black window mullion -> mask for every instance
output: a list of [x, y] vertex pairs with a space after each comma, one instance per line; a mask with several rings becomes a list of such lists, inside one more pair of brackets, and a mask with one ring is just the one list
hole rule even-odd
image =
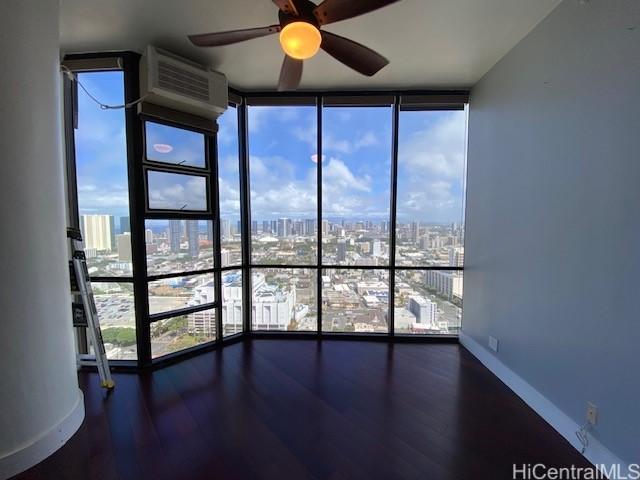
[[317, 163], [317, 183], [316, 187], [317, 193], [317, 218], [316, 222], [317, 240], [317, 263], [316, 284], [317, 320], [317, 335], [322, 336], [322, 198], [322, 130], [323, 126], [322, 121], [323, 98], [319, 95], [316, 100], [317, 116]]
[[251, 331], [251, 311], [252, 307], [251, 288], [251, 271], [249, 267], [251, 263], [250, 208], [250, 191], [248, 141], [247, 108], [246, 102], [238, 107], [239, 156], [240, 168], [241, 224], [242, 262], [241, 268], [243, 284], [243, 294], [242, 298], [244, 327], [243, 331], [247, 333]]
[[388, 323], [389, 335], [393, 337], [395, 334], [395, 268], [396, 243], [397, 185], [398, 161], [398, 146], [400, 97], [395, 95], [392, 110], [392, 151], [391, 174], [390, 199], [389, 245], [389, 278]]
[[217, 136], [207, 136], [207, 150], [206, 161], [210, 169], [209, 186], [211, 202], [213, 230], [214, 266], [215, 270], [214, 275], [214, 281], [215, 289], [214, 294], [216, 306], [216, 340], [222, 340], [224, 336], [222, 318], [222, 294], [221, 271], [221, 243], [219, 186], [219, 170], [218, 159]]
[[217, 270], [215, 267], [211, 268], [200, 270], [194, 270], [179, 272], [174, 272], [163, 274], [149, 275], [148, 274], [146, 278], [148, 282], [150, 282], [167, 279], [182, 277], [197, 275], [201, 275], [213, 273]]
[[148, 318], [148, 322], [152, 323], [167, 319], [186, 315], [202, 311], [210, 310], [217, 307], [218, 303], [214, 301], [210, 303], [194, 306], [186, 307], [182, 308], [154, 314], [150, 314]]
[[[129, 201], [132, 253], [136, 334], [138, 358], [138, 365], [146, 366], [151, 364], [151, 350], [150, 327], [147, 320], [149, 315], [148, 300], [148, 286], [146, 278], [146, 257], [145, 224], [144, 214], [146, 203], [145, 177], [142, 164], [144, 139], [142, 122], [138, 117], [135, 109], [129, 108], [125, 110], [129, 196]], [[140, 96], [139, 85], [139, 65], [140, 55], [131, 53], [123, 54], [123, 64], [125, 88], [125, 102], [133, 102]]]

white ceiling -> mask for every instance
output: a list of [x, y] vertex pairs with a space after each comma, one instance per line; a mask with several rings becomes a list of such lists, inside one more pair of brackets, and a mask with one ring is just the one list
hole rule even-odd
[[[506, 53], [559, 4], [561, 0], [403, 0], [397, 3], [363, 16], [326, 26], [326, 30], [351, 38], [379, 52], [390, 60], [390, 64], [373, 77], [364, 77], [341, 64], [322, 51], [306, 62], [300, 89], [464, 88], [472, 86]], [[226, 74], [231, 85], [241, 89], [275, 89], [283, 56], [276, 35], [255, 39], [235, 45], [204, 49], [192, 46], [186, 38], [188, 34], [262, 26], [277, 23], [277, 7], [268, 0], [61, 0], [61, 46], [64, 53], [115, 50], [141, 50], [149, 43], [208, 65]]]

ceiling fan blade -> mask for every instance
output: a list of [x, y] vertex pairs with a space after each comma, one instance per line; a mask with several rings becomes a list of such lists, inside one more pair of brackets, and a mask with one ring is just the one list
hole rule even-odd
[[362, 74], [368, 76], [372, 76], [389, 63], [387, 59], [381, 55], [367, 47], [356, 42], [326, 31], [321, 31], [322, 39], [321, 48], [339, 61]]
[[370, 12], [398, 1], [400, 0], [325, 0], [313, 10], [314, 14], [319, 23], [323, 25], [351, 18]]
[[227, 45], [236, 43], [259, 37], [265, 36], [279, 32], [281, 29], [280, 25], [272, 25], [264, 27], [236, 30], [203, 34], [191, 35], [188, 38], [194, 45], [202, 47], [211, 47]]
[[274, 4], [276, 4], [281, 11], [286, 14], [290, 15], [299, 16], [299, 13], [297, 9], [293, 0], [272, 0]]
[[303, 70], [303, 61], [285, 55], [285, 57], [281, 69], [278, 85], [278, 91], [284, 91], [295, 90], [298, 86], [300, 82]]

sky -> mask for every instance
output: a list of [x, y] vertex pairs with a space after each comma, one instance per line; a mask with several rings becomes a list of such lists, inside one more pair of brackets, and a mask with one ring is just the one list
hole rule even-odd
[[[392, 112], [390, 107], [325, 107], [323, 111], [322, 158], [324, 219], [389, 220]], [[281, 218], [316, 218], [317, 123], [315, 106], [281, 107], [250, 107], [248, 113], [251, 200], [252, 220], [260, 221]], [[399, 125], [398, 191], [398, 222], [450, 223], [462, 222], [466, 132], [464, 111], [401, 112]], [[79, 128], [76, 132], [76, 156], [80, 214], [103, 213], [128, 217], [128, 200], [124, 111], [120, 110], [102, 110], [81, 90], [79, 94]], [[237, 111], [230, 107], [219, 119], [218, 150], [221, 217], [234, 221], [240, 214]], [[204, 166], [204, 140], [202, 135], [155, 124], [147, 124], [146, 154], [155, 161]], [[150, 179], [150, 204], [159, 208], [201, 209], [205, 194], [202, 178], [154, 174]], [[81, 73], [80, 79], [90, 92], [104, 103], [123, 104], [123, 72]]]

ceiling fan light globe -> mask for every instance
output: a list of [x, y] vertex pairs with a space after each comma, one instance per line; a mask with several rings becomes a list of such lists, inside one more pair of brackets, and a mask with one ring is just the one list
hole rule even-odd
[[298, 21], [287, 24], [280, 32], [280, 43], [282, 48], [287, 55], [295, 59], [304, 60], [312, 57], [318, 52], [322, 39], [319, 31], [313, 24], [306, 22]]

